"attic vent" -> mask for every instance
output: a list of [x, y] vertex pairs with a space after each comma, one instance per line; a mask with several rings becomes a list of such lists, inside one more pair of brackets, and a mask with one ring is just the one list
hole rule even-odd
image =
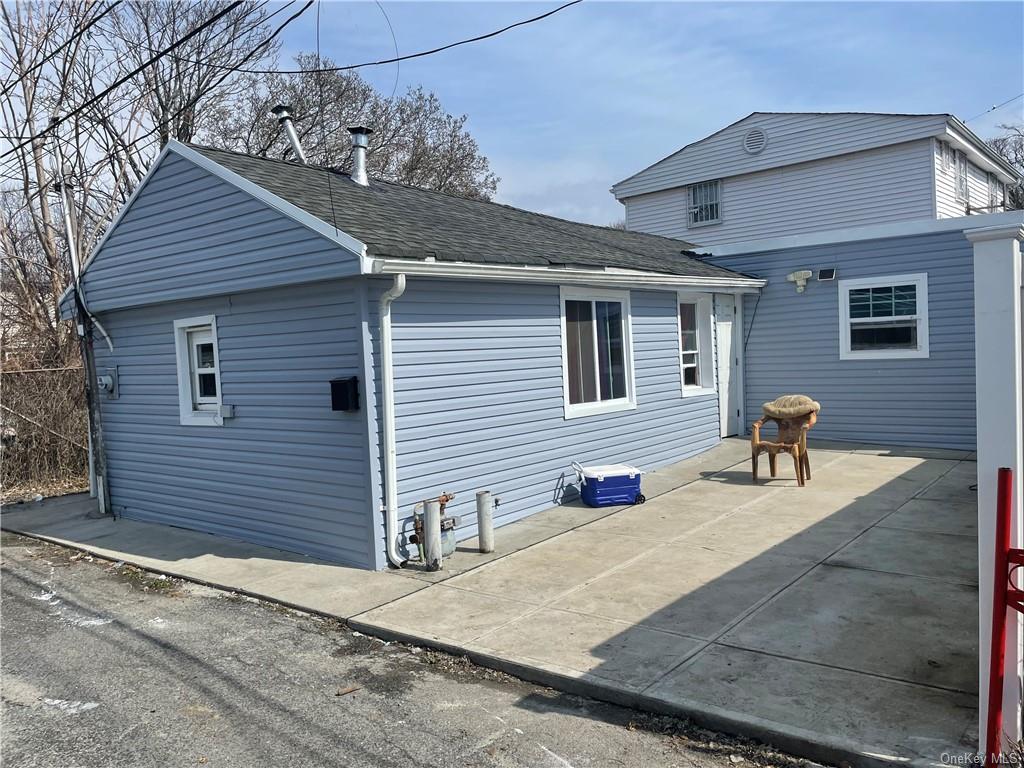
[[743, 148], [749, 154], [756, 155], [763, 151], [767, 143], [767, 137], [764, 131], [759, 128], [754, 128], [747, 132], [743, 140]]

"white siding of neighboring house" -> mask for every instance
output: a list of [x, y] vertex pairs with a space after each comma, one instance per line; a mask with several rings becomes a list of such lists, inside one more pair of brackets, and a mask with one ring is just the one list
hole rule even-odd
[[893, 221], [933, 218], [932, 179], [932, 139], [921, 140], [723, 179], [721, 186], [722, 221], [716, 224], [687, 228], [687, 190], [685, 186], [625, 199], [627, 229], [679, 238], [700, 245], [711, 245]]
[[[751, 173], [778, 167], [828, 158], [843, 154], [918, 140], [941, 131], [947, 119], [942, 115], [895, 115], [861, 114], [756, 113], [700, 141], [691, 144], [614, 186], [613, 191], [619, 199], [697, 182]], [[755, 127], [764, 131], [767, 137], [765, 148], [756, 155], [749, 155], [742, 146], [745, 135]]]
[[[955, 193], [955, 171], [954, 164], [944, 168], [942, 156], [942, 142], [935, 141], [934, 148], [936, 203], [936, 218], [960, 217], [968, 214], [966, 202], [957, 200]], [[968, 186], [972, 213], [982, 213], [999, 212], [1003, 209], [989, 209], [989, 185], [987, 172], [968, 161]], [[1000, 196], [1000, 203], [1004, 199]]]

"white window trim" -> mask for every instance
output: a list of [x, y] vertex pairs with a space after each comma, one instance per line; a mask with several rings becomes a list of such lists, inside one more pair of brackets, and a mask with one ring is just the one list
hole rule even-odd
[[[841, 360], [929, 358], [928, 279], [927, 273], [912, 273], [914, 274], [888, 275], [869, 278], [841, 280], [837, 281], [837, 288], [839, 292], [839, 314], [840, 330], [839, 355]], [[898, 349], [852, 350], [850, 336], [849, 294], [851, 290], [865, 288], [890, 286], [899, 284], [914, 284], [916, 288], [917, 320], [917, 349]]]
[[[224, 424], [221, 414], [222, 394], [218, 337], [215, 314], [181, 319], [174, 321], [174, 331], [177, 367], [177, 378], [179, 402], [180, 425], [217, 426]], [[213, 408], [196, 410], [193, 406], [192, 385], [188, 333], [191, 329], [209, 327], [214, 347], [215, 371], [217, 378], [217, 394], [215, 403], [209, 403]]]
[[[682, 397], [689, 397], [713, 394], [717, 391], [713, 349], [713, 294], [679, 291], [677, 295], [676, 308], [676, 325], [681, 391]], [[700, 383], [696, 385], [686, 385], [683, 373], [682, 346], [679, 305], [685, 303], [696, 304], [698, 367]]]
[[[631, 308], [629, 291], [607, 290], [560, 286], [560, 325], [563, 389], [564, 419], [570, 419], [636, 409]], [[624, 341], [626, 347], [624, 356], [626, 388], [627, 392], [626, 397], [610, 400], [574, 404], [570, 403], [569, 369], [565, 304], [567, 300], [595, 301], [618, 301], [623, 305]]]
[[[723, 212], [723, 183], [721, 179], [713, 179], [689, 185], [686, 190], [686, 221], [687, 229], [697, 228], [705, 226], [709, 226], [721, 223], [724, 217]], [[691, 196], [695, 187], [702, 186], [702, 185], [713, 184], [717, 185], [717, 207], [718, 215], [715, 219], [696, 222], [691, 220], [691, 214], [694, 206], [691, 203]]]

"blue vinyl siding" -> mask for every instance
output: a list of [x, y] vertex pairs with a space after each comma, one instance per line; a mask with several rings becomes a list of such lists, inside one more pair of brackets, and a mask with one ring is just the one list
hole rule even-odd
[[[814, 437], [897, 445], [966, 449], [975, 449], [975, 383], [973, 315], [973, 258], [971, 245], [960, 231], [818, 246], [710, 259], [723, 266], [769, 280], [759, 300], [748, 296], [744, 305], [745, 335], [745, 377], [747, 425], [760, 415], [762, 403], [785, 393], [806, 393], [822, 403], [822, 413], [812, 433]], [[838, 280], [924, 272], [928, 275], [930, 357], [922, 359], [846, 360], [839, 359], [840, 328]], [[795, 270], [837, 267], [837, 282], [819, 282], [813, 277], [802, 295], [784, 277]]]
[[85, 271], [82, 286], [92, 312], [349, 276], [359, 272], [359, 258], [173, 152], [166, 155]]
[[[360, 289], [354, 279], [107, 312], [100, 317], [114, 340], [114, 354], [97, 342], [98, 368], [118, 365], [119, 399], [102, 401], [110, 490], [115, 511], [128, 517], [196, 529], [364, 567], [377, 566], [376, 507], [369, 498], [366, 414], [331, 411], [329, 380], [338, 376], [358, 375], [363, 386], [360, 334]], [[235, 406], [235, 417], [218, 426], [180, 426], [173, 320], [207, 314], [216, 314], [223, 403]]]
[[[676, 300], [675, 292], [635, 291], [630, 292], [637, 409], [568, 420], [564, 418], [559, 286], [419, 280], [409, 280], [407, 292], [393, 304], [393, 326], [400, 519], [406, 533], [411, 532], [409, 521], [415, 502], [450, 490], [458, 495], [448, 511], [463, 517], [459, 538], [475, 535], [475, 492], [487, 488], [501, 499], [495, 523], [504, 524], [575, 497], [570, 460], [588, 464], [625, 462], [648, 471], [702, 451], [720, 442], [717, 396], [681, 397]], [[377, 280], [370, 296], [377, 297], [386, 285]]]

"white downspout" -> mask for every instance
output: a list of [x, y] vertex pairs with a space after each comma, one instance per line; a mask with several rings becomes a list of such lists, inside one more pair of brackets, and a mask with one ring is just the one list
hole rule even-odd
[[404, 273], [394, 275], [394, 285], [380, 296], [379, 313], [383, 426], [383, 445], [385, 496], [386, 552], [388, 561], [395, 567], [404, 567], [405, 561], [400, 556], [397, 549], [398, 506], [396, 432], [395, 425], [391, 306], [392, 302], [404, 294], [406, 287], [406, 277]]

